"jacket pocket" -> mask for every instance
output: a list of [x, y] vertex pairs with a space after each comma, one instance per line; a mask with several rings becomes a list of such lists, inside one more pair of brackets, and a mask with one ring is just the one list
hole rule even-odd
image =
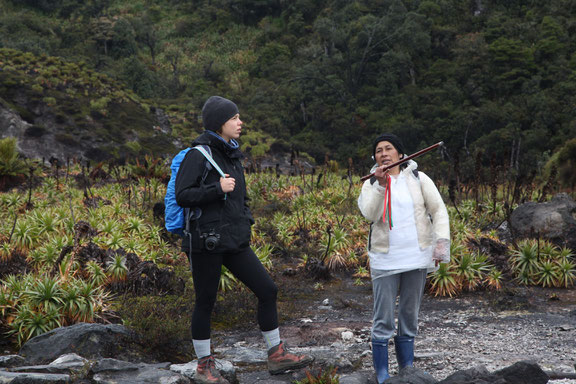
[[229, 222], [225, 224], [221, 227], [222, 237], [222, 242], [223, 250], [237, 250], [249, 246], [250, 242], [251, 232], [251, 226], [248, 218], [239, 218], [233, 222]]

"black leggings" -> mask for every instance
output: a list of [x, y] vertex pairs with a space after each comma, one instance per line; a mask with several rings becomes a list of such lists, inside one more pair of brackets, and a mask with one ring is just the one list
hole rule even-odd
[[259, 325], [261, 331], [268, 331], [278, 328], [278, 319], [276, 302], [278, 289], [266, 270], [250, 247], [246, 247], [235, 253], [217, 254], [191, 254], [193, 279], [196, 296], [196, 300], [192, 318], [191, 330], [193, 339], [198, 340], [210, 339], [211, 329], [211, 315], [216, 301], [222, 265], [226, 266], [230, 272], [250, 289], [258, 299], [258, 306], [257, 317]]

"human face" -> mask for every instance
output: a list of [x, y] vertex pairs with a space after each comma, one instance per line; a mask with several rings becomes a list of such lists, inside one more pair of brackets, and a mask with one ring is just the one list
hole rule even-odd
[[[382, 141], [377, 144], [375, 152], [375, 159], [378, 165], [380, 166], [393, 164], [401, 159], [401, 155], [391, 143], [387, 141]], [[391, 174], [397, 174], [399, 171], [399, 165], [388, 172]]]
[[222, 136], [222, 138], [229, 142], [232, 139], [238, 139], [240, 136], [243, 122], [239, 119], [239, 114], [237, 114], [223, 124], [220, 135]]

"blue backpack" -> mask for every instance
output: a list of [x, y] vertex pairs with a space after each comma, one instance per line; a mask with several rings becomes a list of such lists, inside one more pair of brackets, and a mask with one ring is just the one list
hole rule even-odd
[[176, 201], [175, 190], [175, 182], [180, 165], [189, 150], [195, 149], [201, 152], [206, 159], [206, 171], [202, 179], [203, 181], [207, 174], [213, 167], [219, 172], [222, 177], [226, 177], [224, 173], [212, 157], [210, 147], [206, 145], [199, 145], [194, 147], [189, 147], [179, 152], [172, 161], [171, 166], [171, 176], [167, 188], [165, 199], [165, 226], [168, 231], [177, 235], [184, 236], [190, 219], [199, 217], [201, 213], [200, 208], [184, 208], [178, 205]]

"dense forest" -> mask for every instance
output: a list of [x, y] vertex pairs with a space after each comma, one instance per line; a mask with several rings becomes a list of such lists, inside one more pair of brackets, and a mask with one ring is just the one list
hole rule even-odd
[[[574, 187], [576, 158], [576, 3], [570, 0], [358, 0], [0, 0], [0, 49], [58, 58], [47, 65], [75, 65], [114, 80], [140, 104], [164, 108], [171, 117], [172, 135], [186, 142], [201, 130], [199, 111], [206, 97], [216, 93], [237, 101], [247, 127], [242, 148], [255, 157], [271, 152], [293, 150], [323, 163], [327, 155], [343, 164], [350, 158], [363, 167], [370, 165], [370, 143], [374, 136], [386, 130], [400, 135], [411, 152], [443, 139], [447, 146], [444, 160], [457, 159], [463, 167], [495, 162], [519, 174], [554, 168], [565, 186]], [[104, 111], [115, 103], [99, 94], [91, 102]]]

